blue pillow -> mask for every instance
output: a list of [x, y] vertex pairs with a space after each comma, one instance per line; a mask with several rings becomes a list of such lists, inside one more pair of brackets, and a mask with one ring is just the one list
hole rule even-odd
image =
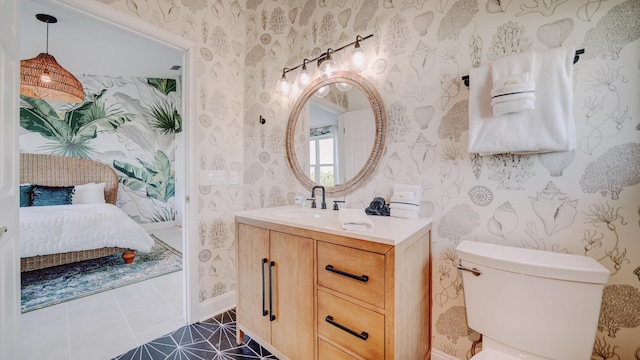
[[33, 192], [33, 197], [32, 206], [40, 206], [63, 205], [67, 205], [72, 203], [72, 198], [74, 191], [74, 186], [66, 187], [51, 187], [35, 185], [34, 184], [32, 194]]
[[20, 207], [27, 207], [31, 206], [32, 201], [31, 199], [32, 195], [33, 185], [29, 184], [24, 184], [20, 185]]

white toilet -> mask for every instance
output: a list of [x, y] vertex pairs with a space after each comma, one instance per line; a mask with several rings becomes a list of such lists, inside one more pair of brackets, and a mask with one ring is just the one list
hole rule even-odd
[[468, 241], [463, 241], [456, 247], [460, 260], [459, 268], [462, 273], [468, 326], [483, 335], [482, 350], [471, 360], [511, 360], [516, 359], [539, 360], [590, 360], [595, 338], [603, 290], [609, 276], [609, 271], [595, 260], [585, 256], [564, 254]]

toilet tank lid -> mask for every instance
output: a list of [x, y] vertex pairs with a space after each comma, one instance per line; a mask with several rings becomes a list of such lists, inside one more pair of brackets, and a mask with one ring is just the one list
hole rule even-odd
[[548, 278], [571, 281], [601, 284], [606, 284], [609, 276], [609, 270], [592, 258], [585, 256], [560, 253], [531, 249], [520, 248], [473, 241], [463, 240], [456, 248], [459, 258], [473, 263], [507, 271]]

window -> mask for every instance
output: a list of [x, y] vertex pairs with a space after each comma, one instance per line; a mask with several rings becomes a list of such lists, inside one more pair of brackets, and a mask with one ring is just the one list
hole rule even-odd
[[323, 135], [310, 138], [310, 178], [319, 184], [326, 187], [335, 185], [335, 176], [336, 172], [335, 167], [335, 150], [333, 133], [329, 133]]

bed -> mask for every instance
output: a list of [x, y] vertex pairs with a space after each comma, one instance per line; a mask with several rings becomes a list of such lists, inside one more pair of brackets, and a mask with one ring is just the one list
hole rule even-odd
[[[71, 193], [80, 194], [78, 185], [90, 184], [93, 186], [104, 183], [104, 199], [96, 203], [70, 204], [47, 206], [28, 206], [20, 208], [20, 233], [21, 271], [29, 271], [117, 254], [122, 254], [126, 262], [132, 261], [136, 251], [148, 252], [154, 242], [144, 230], [120, 209], [116, 205], [118, 186], [118, 177], [114, 170], [105, 164], [89, 160], [52, 155], [22, 153], [20, 157], [20, 184], [31, 184], [36, 189], [51, 188], [76, 187]], [[33, 193], [30, 198], [35, 202]]]

